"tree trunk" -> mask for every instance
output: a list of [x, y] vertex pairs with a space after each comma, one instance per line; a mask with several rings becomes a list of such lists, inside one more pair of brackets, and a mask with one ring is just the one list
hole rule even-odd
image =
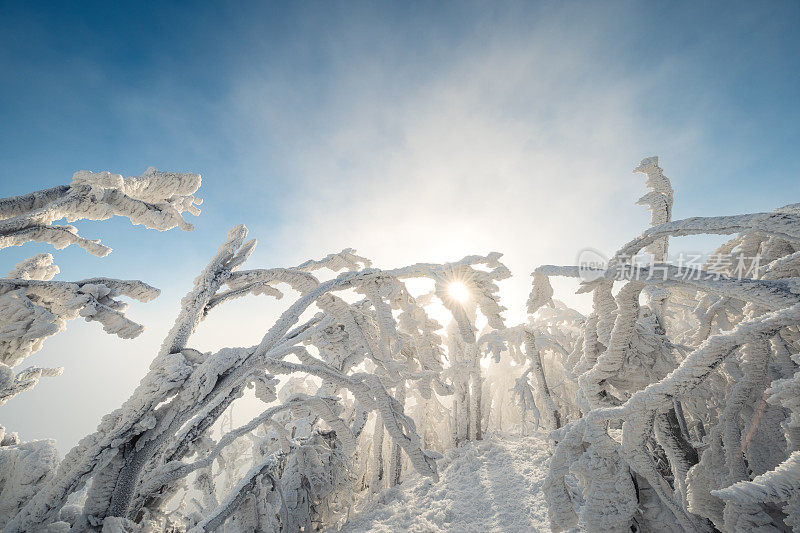
[[[399, 484], [402, 471], [402, 461], [401, 448], [399, 444], [393, 443], [390, 461], [389, 476], [389, 486], [392, 487]], [[404, 409], [406, 392], [405, 381], [403, 380], [396, 386], [395, 398]]]
[[531, 372], [536, 382], [536, 388], [545, 405], [540, 410], [544, 415], [546, 422], [551, 429], [559, 429], [561, 426], [561, 419], [560, 414], [552, 397], [544, 373], [541, 359], [541, 355], [535, 344], [535, 336], [526, 330], [525, 335], [525, 346], [527, 355], [530, 361]]
[[482, 440], [482, 411], [481, 407], [482, 395], [482, 385], [483, 381], [480, 363], [480, 351], [474, 346], [472, 357], [472, 374], [471, 417], [471, 438], [474, 440]]
[[370, 487], [373, 492], [379, 492], [383, 487], [384, 472], [383, 451], [383, 444], [384, 430], [381, 413], [376, 412], [375, 427], [373, 435], [373, 472]]

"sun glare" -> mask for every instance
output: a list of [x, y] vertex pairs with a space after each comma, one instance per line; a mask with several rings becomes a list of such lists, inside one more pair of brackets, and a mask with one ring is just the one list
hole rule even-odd
[[456, 281], [449, 284], [448, 288], [448, 292], [451, 297], [455, 300], [459, 302], [465, 302], [469, 298], [470, 294], [468, 289], [464, 283]]

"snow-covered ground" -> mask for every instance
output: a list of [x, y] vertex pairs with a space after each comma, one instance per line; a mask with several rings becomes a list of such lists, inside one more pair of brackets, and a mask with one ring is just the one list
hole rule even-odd
[[413, 474], [400, 485], [384, 492], [371, 507], [353, 518], [341, 530], [349, 533], [372, 532], [397, 532], [404, 531], [422, 533], [445, 531], [464, 532], [520, 532], [549, 531], [546, 503], [540, 489], [546, 474], [549, 455], [547, 445], [541, 437], [525, 436], [489, 436], [486, 440], [471, 443], [452, 451], [441, 461], [441, 476], [438, 482]]

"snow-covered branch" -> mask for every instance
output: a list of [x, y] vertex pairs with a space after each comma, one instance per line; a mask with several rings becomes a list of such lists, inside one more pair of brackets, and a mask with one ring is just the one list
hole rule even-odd
[[[200, 188], [200, 175], [160, 172], [150, 168], [143, 176], [127, 178], [107, 172], [95, 173], [84, 171], [75, 173], [71, 184], [0, 200], [0, 248], [19, 246], [32, 241], [50, 243], [58, 250], [75, 243], [90, 253], [102, 257], [112, 250], [96, 241], [80, 237], [76, 228], [70, 225], [53, 225], [57, 220], [66, 219], [68, 223], [83, 219], [104, 220], [114, 216], [125, 216], [135, 224], [158, 230], [167, 230], [179, 225], [185, 231], [193, 228], [181, 215], [185, 212], [199, 214], [196, 204], [200, 202], [192, 195]], [[73, 282], [56, 281], [52, 279], [59, 271], [51, 254], [38, 254], [16, 265], [5, 278], [0, 279], [0, 363], [13, 368], [41, 348], [45, 339], [65, 329], [67, 321], [80, 317], [101, 323], [105, 332], [124, 338], [137, 337], [144, 327], [128, 319], [124, 314], [127, 304], [117, 300], [117, 296], [127, 296], [146, 303], [159, 295], [159, 290], [140, 281], [96, 278]], [[20, 374], [0, 394], [3, 403], [17, 394], [33, 387], [41, 376], [56, 376], [56, 369], [43, 370], [34, 378], [34, 373]]]

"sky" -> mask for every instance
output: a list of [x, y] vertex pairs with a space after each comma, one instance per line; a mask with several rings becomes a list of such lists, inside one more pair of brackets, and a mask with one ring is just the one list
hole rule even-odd
[[[24, 439], [55, 438], [64, 452], [126, 398], [141, 379], [177, 313], [180, 299], [232, 226], [243, 222], [260, 242], [249, 267], [291, 266], [350, 246], [387, 269], [421, 261], [444, 262], [475, 253], [501, 252], [514, 277], [501, 285], [509, 322], [523, 321], [531, 271], [540, 264], [572, 264], [582, 248], [591, 247], [609, 254], [646, 228], [651, 215], [634, 202], [646, 192], [643, 175], [631, 173], [642, 158], [657, 154], [675, 190], [674, 218], [765, 211], [800, 200], [800, 3], [794, 2], [237, 2], [1, 2], [0, 18], [0, 196], [6, 197], [70, 182], [73, 172], [84, 169], [138, 175], [148, 168], [202, 173], [203, 214], [191, 218], [194, 232], [146, 230], [123, 219], [76, 223], [84, 237], [99, 238], [115, 251], [101, 259], [73, 247], [58, 251], [39, 243], [3, 250], [5, 269], [36, 253], [53, 252], [63, 281], [100, 275], [143, 280], [163, 289], [156, 302], [132, 304], [128, 315], [148, 328], [138, 339], [123, 341], [105, 334], [98, 324], [75, 321], [24, 363], [65, 367], [65, 373], [0, 407], [0, 423]], [[202, 325], [191, 343], [202, 351], [257, 343], [281, 307], [262, 298], [232, 303]], [[584, 310], [587, 304], [567, 281], [558, 283], [557, 297]], [[712, 246], [712, 240], [686, 239], [672, 245], [675, 251]]]

